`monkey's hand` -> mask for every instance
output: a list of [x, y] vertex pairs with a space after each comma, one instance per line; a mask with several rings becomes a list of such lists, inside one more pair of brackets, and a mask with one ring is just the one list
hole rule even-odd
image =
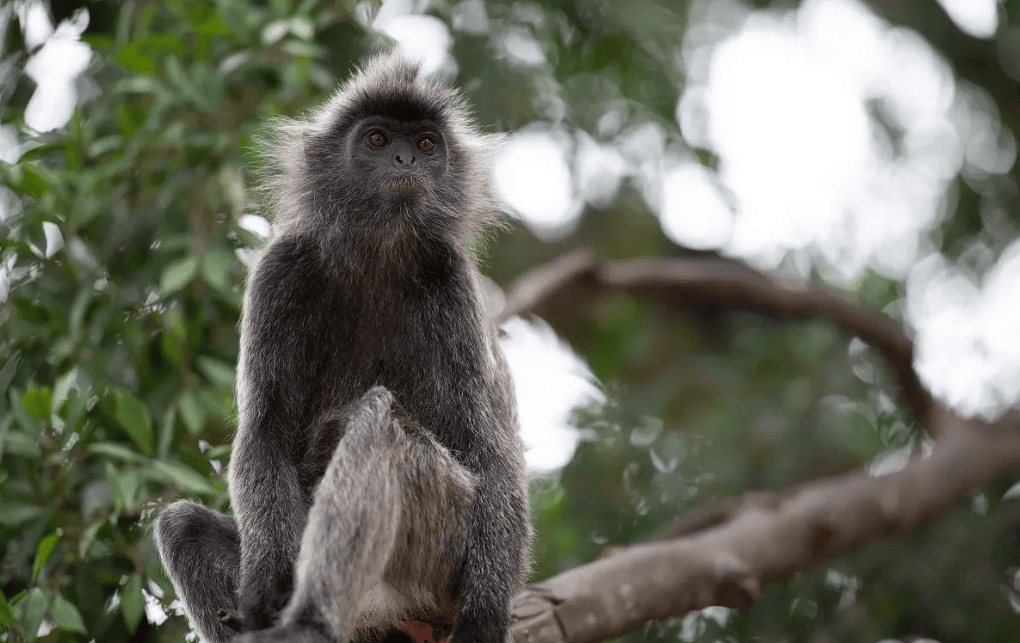
[[243, 425], [235, 442], [231, 471], [232, 501], [240, 535], [241, 552], [239, 586], [239, 615], [247, 632], [269, 628], [275, 624], [278, 616], [289, 600], [293, 588], [294, 565], [299, 547], [301, 534], [307, 517], [307, 507], [302, 498], [297, 469], [285, 455], [284, 449], [272, 434], [260, 427]]
[[217, 615], [219, 622], [223, 624], [236, 632], [240, 633], [245, 630], [243, 620], [236, 612], [230, 612], [220, 609], [222, 610], [218, 610]]
[[526, 501], [518, 490], [507, 484], [501, 485], [492, 483], [494, 476], [490, 476], [477, 490], [472, 507], [471, 532], [467, 539], [475, 545], [469, 549], [459, 583], [457, 621], [450, 638], [450, 643], [509, 643], [511, 622], [510, 605], [523, 579], [528, 532]]
[[[267, 521], [256, 520], [252, 526], [254, 534], [249, 547], [245, 548], [245, 538], [242, 534], [242, 551], [239, 596], [239, 616], [246, 632], [266, 629], [276, 624], [279, 616], [290, 598], [293, 587], [293, 567], [297, 552], [299, 532], [304, 520], [304, 514], [282, 517], [284, 505], [274, 503], [266, 512]], [[298, 497], [291, 504], [303, 510], [303, 504]], [[267, 526], [270, 521], [275, 523], [273, 527]], [[255, 537], [264, 539], [260, 543]]]

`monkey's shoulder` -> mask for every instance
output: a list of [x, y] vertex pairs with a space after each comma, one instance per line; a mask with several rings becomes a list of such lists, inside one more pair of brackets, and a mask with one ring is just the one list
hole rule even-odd
[[289, 336], [313, 322], [317, 307], [321, 305], [324, 290], [327, 286], [327, 278], [315, 246], [306, 239], [296, 237], [273, 240], [262, 252], [250, 274], [246, 286], [242, 316], [242, 336], [268, 335], [278, 340], [285, 336]]
[[257, 291], [266, 290], [273, 292], [284, 292], [296, 286], [313, 286], [324, 278], [323, 266], [313, 240], [303, 236], [288, 236], [271, 242], [263, 249], [249, 278], [248, 289]]

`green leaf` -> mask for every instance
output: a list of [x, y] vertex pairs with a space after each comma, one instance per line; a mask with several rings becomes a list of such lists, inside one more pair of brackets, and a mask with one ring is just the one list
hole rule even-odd
[[216, 493], [214, 488], [205, 477], [183, 463], [175, 461], [154, 461], [155, 470], [165, 479], [185, 491], [200, 494], [212, 495]]
[[0, 623], [6, 627], [13, 627], [17, 621], [17, 620], [7, 600], [2, 591], [0, 591]]
[[207, 460], [213, 460], [219, 458], [229, 458], [232, 450], [232, 444], [227, 443], [214, 446], [212, 446], [203, 454]]
[[[218, 174], [217, 180], [222, 192], [230, 206], [235, 218], [239, 218], [245, 211], [247, 204], [244, 177], [239, 168], [229, 165], [225, 165]], [[219, 247], [219, 251], [230, 255], [232, 262], [237, 259], [235, 253]]]
[[192, 390], [183, 390], [177, 402], [178, 408], [185, 426], [192, 435], [196, 435], [200, 433], [206, 422], [206, 413]]
[[33, 641], [37, 638], [39, 627], [47, 611], [49, 600], [40, 587], [33, 587], [18, 605], [20, 613], [19, 620], [26, 643]]
[[192, 256], [188, 256], [169, 264], [163, 271], [160, 280], [160, 291], [165, 296], [178, 291], [182, 289], [189, 284], [196, 275], [199, 267], [198, 260]]
[[148, 408], [130, 393], [123, 390], [114, 391], [115, 403], [115, 417], [117, 421], [145, 454], [152, 455], [153, 441], [152, 420]]
[[6, 360], [5, 364], [0, 370], [0, 394], [5, 393], [13, 379], [20, 360], [21, 351], [14, 351]]
[[309, 18], [300, 18], [296, 17], [291, 19], [290, 24], [290, 30], [292, 34], [304, 40], [312, 40], [315, 34], [314, 24]]
[[178, 92], [182, 96], [186, 96], [197, 105], [204, 108], [210, 107], [210, 102], [208, 98], [193, 81], [192, 74], [185, 70], [179, 59], [174, 56], [168, 56], [165, 61], [165, 77]]
[[117, 503], [120, 509], [127, 511], [133, 511], [141, 507], [145, 500], [139, 493], [146, 478], [152, 474], [144, 469], [129, 467], [119, 468], [111, 466], [106, 469], [107, 479], [117, 492]]
[[177, 305], [173, 305], [166, 311], [166, 325], [171, 335], [180, 340], [186, 340], [186, 333], [187, 329], [184, 317], [180, 309]]
[[121, 134], [126, 137], [130, 136], [144, 123], [147, 113], [138, 106], [131, 104], [122, 104], [118, 106], [117, 111]]
[[82, 559], [86, 558], [87, 553], [93, 542], [95, 541], [99, 531], [105, 523], [103, 522], [93, 522], [85, 529], [79, 542], [79, 555]]
[[232, 389], [234, 385], [235, 370], [233, 366], [222, 361], [208, 357], [198, 357], [196, 361], [197, 368], [213, 383], [223, 388]]
[[204, 255], [202, 263], [202, 273], [206, 281], [216, 289], [226, 291], [231, 289], [230, 273], [237, 260], [236, 254], [220, 248], [211, 250]]
[[121, 610], [128, 628], [131, 633], [135, 632], [143, 615], [144, 603], [144, 598], [142, 592], [142, 581], [141, 576], [137, 573], [133, 573], [123, 588], [121, 595]]
[[130, 43], [115, 56], [115, 60], [125, 67], [129, 71], [142, 74], [155, 74], [157, 70], [155, 61], [144, 51], [140, 42], [135, 41]]
[[20, 183], [17, 187], [20, 191], [32, 197], [37, 199], [41, 197], [49, 191], [52, 178], [47, 171], [35, 165], [28, 163], [22, 163], [20, 166], [23, 172]]
[[125, 461], [145, 465], [149, 465], [150, 459], [120, 444], [109, 442], [96, 442], [88, 446], [88, 452], [91, 454], [110, 457]]
[[160, 346], [163, 354], [171, 364], [177, 367], [183, 365], [184, 355], [182, 347], [182, 343], [179, 339], [174, 337], [169, 334], [163, 333], [160, 338]]
[[275, 15], [282, 16], [286, 16], [290, 14], [292, 10], [292, 0], [271, 0], [270, 3], [274, 11]]
[[85, 634], [87, 633], [84, 622], [77, 607], [59, 593], [55, 598], [50, 610], [50, 615], [57, 626], [63, 630]]
[[23, 400], [18, 394], [17, 388], [10, 389], [10, 411], [16, 419], [18, 424], [29, 434], [36, 437], [41, 431], [41, 426], [38, 419], [32, 414], [28, 412], [24, 405]]
[[197, 33], [208, 35], [230, 35], [231, 32], [228, 26], [221, 16], [216, 15], [204, 22], [200, 23], [195, 26]]
[[33, 583], [37, 580], [38, 575], [53, 552], [60, 539], [59, 531], [42, 538], [37, 547], [37, 553], [33, 565], [31, 578]]
[[35, 505], [7, 498], [0, 504], [0, 525], [9, 526], [16, 526], [38, 517], [44, 514], [43, 509]]
[[88, 399], [76, 390], [71, 390], [66, 401], [61, 406], [58, 411], [64, 422], [63, 435], [68, 435], [80, 429], [79, 423], [84, 419], [88, 404]]
[[262, 31], [262, 41], [264, 45], [273, 45], [287, 35], [289, 28], [289, 22], [285, 20], [277, 20], [268, 24]]
[[52, 391], [48, 388], [40, 388], [26, 392], [22, 401], [24, 408], [30, 413], [41, 420], [48, 420], [50, 417], [50, 408], [52, 397]]
[[[4, 452], [14, 455], [30, 458], [39, 456], [40, 452], [38, 436], [30, 435], [22, 431], [8, 431], [4, 437]], [[6, 430], [10, 423], [10, 418], [8, 417], [6, 422], [0, 418], [0, 428]]]

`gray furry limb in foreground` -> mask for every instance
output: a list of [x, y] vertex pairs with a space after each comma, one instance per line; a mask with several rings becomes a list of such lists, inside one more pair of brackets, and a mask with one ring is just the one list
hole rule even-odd
[[[309, 119], [279, 123], [266, 154], [272, 170], [267, 185], [274, 213], [274, 233], [249, 277], [244, 302], [238, 382], [239, 424], [228, 475], [233, 519], [182, 500], [165, 509], [155, 528], [160, 554], [193, 625], [205, 641], [315, 641], [379, 640], [406, 618], [449, 627], [453, 643], [504, 643], [509, 639], [510, 603], [524, 579], [529, 533], [526, 483], [512, 385], [494, 330], [484, 314], [479, 273], [465, 246], [469, 236], [496, 221], [500, 212], [489, 182], [493, 138], [477, 133], [457, 92], [418, 80], [418, 67], [393, 53], [375, 58]], [[216, 617], [223, 610], [245, 630], [239, 636]]]

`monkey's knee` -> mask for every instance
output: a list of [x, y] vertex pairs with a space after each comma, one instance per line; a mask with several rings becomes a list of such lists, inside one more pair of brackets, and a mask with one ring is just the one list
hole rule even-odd
[[195, 554], [230, 558], [235, 556], [239, 559], [240, 540], [236, 524], [233, 519], [189, 501], [177, 501], [166, 508], [156, 521], [154, 530], [158, 549], [167, 564], [168, 560]]
[[358, 413], [379, 419], [393, 417], [395, 406], [395, 399], [392, 393], [384, 386], [378, 385], [368, 390], [357, 402]]
[[391, 392], [382, 386], [375, 386], [365, 393], [354, 405], [351, 409], [343, 442], [346, 440], [360, 442], [363, 448], [368, 448], [382, 446], [387, 447], [400, 437], [400, 422], [398, 418], [396, 401]]

